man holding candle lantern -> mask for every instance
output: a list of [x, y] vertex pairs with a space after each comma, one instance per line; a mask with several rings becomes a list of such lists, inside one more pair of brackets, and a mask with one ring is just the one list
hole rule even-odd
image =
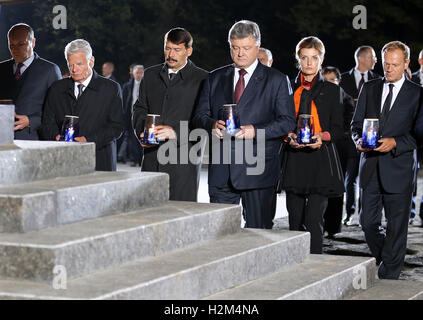
[[[169, 174], [170, 180], [170, 200], [183, 201], [197, 201], [197, 193], [199, 181], [199, 175], [200, 165], [192, 163], [182, 163], [181, 152], [185, 152], [187, 143], [189, 149], [192, 143], [188, 141], [181, 141], [180, 134], [183, 120], [187, 122], [191, 129], [191, 120], [203, 80], [207, 77], [207, 72], [197, 67], [188, 59], [193, 53], [193, 39], [190, 33], [182, 28], [173, 28], [164, 36], [164, 49], [165, 63], [147, 68], [140, 85], [139, 97], [134, 106], [132, 122], [137, 137], [141, 140], [141, 144], [144, 149], [144, 157], [142, 163], [142, 171], [164, 172]], [[165, 163], [158, 158], [160, 145], [156, 144], [156, 140], [160, 143], [165, 141], [176, 144], [177, 156], [177, 163]], [[150, 143], [144, 139], [144, 131], [149, 115], [160, 122], [149, 130], [152, 135], [149, 140], [154, 143]]]
[[[408, 224], [414, 177], [416, 173], [416, 161], [415, 152], [417, 145], [413, 130], [417, 112], [421, 103], [421, 88], [405, 78], [404, 71], [408, 68], [410, 53], [409, 47], [398, 41], [394, 41], [385, 45], [382, 50], [382, 59], [385, 78], [366, 82], [363, 86], [360, 94], [351, 126], [352, 136], [361, 154], [359, 179], [361, 199], [360, 223], [365, 234], [366, 241], [379, 266], [378, 274], [379, 278], [390, 279], [398, 279], [402, 268], [406, 251]], [[379, 119], [378, 145], [374, 149], [362, 147], [363, 126], [365, 119]], [[385, 231], [381, 224], [382, 214], [383, 208], [388, 226]]]
[[[279, 178], [280, 166], [279, 152], [283, 136], [295, 128], [295, 112], [291, 88], [287, 76], [258, 62], [257, 55], [260, 47], [261, 37], [258, 25], [252, 21], [244, 20], [234, 24], [229, 32], [228, 39], [232, 59], [234, 64], [223, 67], [211, 72], [202, 92], [194, 119], [195, 125], [206, 130], [211, 133], [215, 143], [210, 152], [212, 162], [209, 166], [209, 174], [208, 178], [210, 201], [214, 203], [223, 203], [238, 204], [242, 200], [244, 218], [246, 222], [245, 227], [250, 228], [261, 228], [272, 229], [276, 206], [276, 186]], [[260, 143], [265, 144], [263, 161], [264, 171], [256, 176], [247, 172], [252, 166], [248, 161], [247, 149], [235, 148], [239, 145], [246, 145], [252, 141], [253, 148], [259, 155]], [[225, 135], [231, 134], [228, 130], [228, 117], [225, 122], [220, 116], [222, 107], [230, 108], [233, 103], [237, 104], [238, 115], [240, 125], [235, 136], [223, 139]], [[260, 129], [264, 131], [264, 142], [258, 139]], [[237, 157], [241, 158], [240, 164], [236, 161]], [[230, 150], [225, 147], [225, 143], [230, 146]], [[225, 157], [231, 160], [225, 162]]]

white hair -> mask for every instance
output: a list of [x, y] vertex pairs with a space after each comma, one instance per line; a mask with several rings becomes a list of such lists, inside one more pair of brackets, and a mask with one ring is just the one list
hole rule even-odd
[[243, 39], [248, 37], [251, 35], [254, 39], [257, 46], [260, 46], [261, 42], [261, 36], [259, 26], [254, 22], [247, 20], [241, 20], [243, 21], [236, 22], [231, 28], [228, 35], [228, 41], [230, 45], [231, 43], [231, 39]]
[[421, 50], [419, 54], [419, 59], [422, 59], [423, 57], [423, 50]]
[[83, 39], [76, 39], [66, 45], [64, 52], [66, 60], [68, 60], [68, 56], [74, 54], [78, 52], [84, 52], [87, 60], [89, 62], [92, 57], [92, 49], [88, 41], [87, 41]]
[[141, 69], [140, 68], [144, 70], [144, 66], [142, 65], [135, 65], [132, 70], [133, 70], [134, 73], [137, 69]]
[[260, 47], [259, 50], [265, 52], [265, 53], [267, 56], [269, 61], [271, 61], [273, 58], [272, 54], [270, 50], [262, 47]]

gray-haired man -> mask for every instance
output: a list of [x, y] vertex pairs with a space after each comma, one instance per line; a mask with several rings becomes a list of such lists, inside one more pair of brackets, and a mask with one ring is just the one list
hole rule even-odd
[[273, 57], [272, 52], [268, 49], [261, 47], [260, 46], [259, 50], [257, 58], [258, 58], [259, 62], [266, 66], [271, 67], [273, 63]]
[[[278, 153], [282, 142], [282, 137], [295, 128], [295, 110], [292, 92], [287, 76], [258, 62], [257, 57], [260, 45], [260, 30], [256, 23], [244, 20], [237, 23], [230, 28], [228, 39], [232, 59], [234, 64], [222, 67], [210, 73], [202, 92], [194, 119], [195, 125], [213, 133], [217, 138], [222, 138], [226, 123], [218, 116], [221, 105], [234, 103], [238, 105], [239, 119], [241, 130], [236, 134], [235, 139], [246, 140], [252, 141], [254, 155], [261, 147], [264, 152], [262, 159], [258, 159], [256, 166], [263, 166], [263, 172], [256, 174], [249, 174], [252, 164], [248, 163], [249, 154], [246, 148], [236, 149], [235, 140], [231, 139], [230, 164], [225, 164], [222, 158], [228, 158], [224, 154], [227, 149], [223, 147], [224, 143], [220, 141], [220, 163], [215, 163], [213, 152], [211, 154], [212, 163], [209, 167], [209, 187], [210, 201], [216, 203], [227, 203], [238, 204], [242, 198], [244, 217], [248, 228], [272, 228], [276, 205], [276, 187], [280, 170], [280, 162]], [[264, 136], [261, 142], [266, 146], [259, 145], [258, 129], [264, 129]], [[242, 164], [237, 162], [239, 158], [243, 160]]]
[[79, 135], [74, 139], [78, 142], [96, 142], [96, 171], [115, 171], [117, 159], [116, 152], [116, 140], [122, 133], [124, 129], [121, 94], [117, 83], [99, 76], [93, 69], [94, 61], [90, 44], [81, 38], [68, 43], [64, 51], [71, 77], [55, 82], [48, 93], [44, 108], [42, 127], [42, 132], [45, 139], [58, 141], [60, 137], [60, 131], [66, 115], [79, 116]]

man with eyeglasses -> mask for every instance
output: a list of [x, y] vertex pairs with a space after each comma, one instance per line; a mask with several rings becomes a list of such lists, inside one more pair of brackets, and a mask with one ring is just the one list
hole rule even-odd
[[57, 65], [41, 58], [34, 51], [35, 43], [34, 30], [27, 24], [20, 23], [11, 27], [8, 33], [8, 43], [12, 59], [0, 62], [0, 99], [14, 100], [15, 108], [14, 139], [21, 140], [39, 140], [39, 130], [41, 123], [42, 108], [47, 91], [54, 81], [61, 79], [61, 72]]
[[[361, 46], [356, 50], [354, 55], [356, 63], [355, 67], [349, 71], [342, 74], [341, 75], [340, 85], [345, 92], [353, 98], [356, 104], [362, 86], [367, 82], [381, 77], [379, 75], [372, 71], [377, 61], [377, 57], [373, 48], [369, 46]], [[356, 149], [355, 144], [351, 142], [349, 144], [348, 153], [347, 168], [345, 177], [346, 199], [346, 217], [343, 221], [344, 225], [350, 225], [356, 209], [356, 203], [357, 181], [359, 165], [359, 154]]]

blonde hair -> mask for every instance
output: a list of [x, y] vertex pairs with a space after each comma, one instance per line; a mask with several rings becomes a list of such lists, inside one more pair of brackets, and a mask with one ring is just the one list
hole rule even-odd
[[297, 45], [296, 48], [295, 56], [298, 63], [297, 66], [300, 67], [300, 51], [303, 49], [315, 49], [319, 52], [319, 56], [322, 61], [323, 61], [325, 53], [325, 47], [322, 41], [318, 38], [314, 36], [304, 37]]
[[396, 50], [398, 49], [402, 51], [404, 55], [406, 61], [410, 59], [410, 48], [405, 44], [399, 41], [393, 41], [384, 45], [381, 52], [382, 54], [382, 59], [387, 51], [391, 51]]

